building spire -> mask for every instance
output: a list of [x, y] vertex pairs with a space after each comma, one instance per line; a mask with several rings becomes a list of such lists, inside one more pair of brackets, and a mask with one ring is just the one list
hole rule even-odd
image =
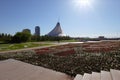
[[58, 18], [58, 22], [60, 22], [60, 15]]

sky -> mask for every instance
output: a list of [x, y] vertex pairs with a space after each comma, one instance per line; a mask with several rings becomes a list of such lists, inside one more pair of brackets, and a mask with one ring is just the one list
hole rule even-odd
[[0, 0], [0, 33], [6, 33], [14, 35], [17, 32], [19, 32], [27, 28], [31, 30], [32, 34], [34, 34], [34, 30], [35, 26], [40, 26], [41, 30], [41, 35], [44, 35], [48, 33], [55, 27], [57, 22], [59, 21], [64, 34], [68, 35], [72, 37], [96, 37], [100, 36], [111, 37], [120, 37], [120, 0], [87, 0], [87, 2], [81, 3], [80, 4], [80, 0]]

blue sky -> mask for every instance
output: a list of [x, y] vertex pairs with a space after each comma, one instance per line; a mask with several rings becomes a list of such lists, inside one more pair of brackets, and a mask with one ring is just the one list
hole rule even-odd
[[0, 0], [0, 33], [6, 33], [15, 34], [16, 32], [21, 31], [26, 28], [32, 29], [31, 30], [31, 32], [34, 33], [34, 30], [35, 26], [40, 26], [42, 35], [49, 33], [55, 26], [59, 19], [63, 32], [68, 35], [74, 37], [93, 37], [102, 36], [100, 35], [107, 37], [119, 37], [120, 35], [120, 0], [93, 0], [90, 5], [91, 6], [87, 6], [84, 8], [79, 7], [81, 6], [76, 6], [76, 4], [74, 2], [74, 0]]

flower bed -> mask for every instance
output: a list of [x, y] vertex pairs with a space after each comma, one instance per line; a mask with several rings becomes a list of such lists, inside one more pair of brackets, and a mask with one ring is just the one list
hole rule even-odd
[[106, 42], [102, 41], [104, 42], [94, 43], [85, 43], [82, 45], [83, 49], [83, 51], [88, 52], [94, 52], [92, 53], [97, 52], [109, 52], [115, 50], [116, 50], [120, 47], [119, 46], [120, 43], [116, 42], [112, 41], [114, 42], [108, 42], [110, 41]]
[[[33, 50], [38, 54], [53, 54], [61, 56], [66, 56], [70, 54], [74, 54], [79, 52], [83, 52], [96, 53], [105, 52], [109, 52], [117, 50], [119, 47], [119, 46], [118, 42], [113, 42], [115, 41], [111, 42], [107, 41], [109, 42], [102, 41], [104, 42], [100, 42], [94, 43], [96, 42], [92, 43], [90, 43], [86, 42], [88, 43], [78, 44], [69, 44], [57, 46], [44, 48], [38, 49]], [[76, 50], [75, 48], [80, 48]]]
[[74, 49], [69, 49], [71, 50], [68, 50], [56, 53], [55, 55], [63, 56], [67, 56], [73, 54], [75, 54], [76, 53]]
[[[9, 58], [13, 58], [19, 60], [35, 65], [44, 67], [58, 71], [63, 72], [72, 76], [75, 76], [77, 74], [91, 73], [92, 71], [97, 72], [101, 71], [102, 70], [110, 70], [110, 68], [115, 69], [119, 69], [120, 71], [120, 46], [117, 42], [115, 43], [111, 42], [113, 43], [106, 42], [108, 43], [96, 43], [92, 44], [86, 43], [86, 45], [88, 45], [83, 47], [84, 44], [71, 44], [57, 47], [57, 50], [55, 45], [55, 47], [48, 47], [48, 50], [47, 48], [39, 49], [32, 50], [12, 53], [0, 54], [0, 60], [8, 59]], [[99, 49], [100, 46], [97, 45], [104, 45], [101, 47], [102, 51], [106, 51], [104, 52], [96, 52], [98, 51], [97, 48]], [[88, 51], [90, 47], [90, 52], [83, 51], [83, 49], [84, 48]], [[110, 48], [115, 49], [109, 52], [108, 52]], [[91, 51], [91, 49], [96, 49], [96, 51]], [[62, 49], [61, 51], [61, 47], [65, 47]], [[37, 50], [38, 52], [36, 55], [36, 52]], [[43, 53], [41, 52], [39, 52], [39, 51], [43, 51]], [[111, 47], [110, 45], [111, 45], [113, 46]], [[47, 53], [44, 53], [45, 51]], [[105, 50], [104, 47], [104, 46], [105, 46]], [[109, 46], [107, 46], [108, 44]], [[49, 52], [50, 51], [52, 52]]]
[[52, 54], [62, 56], [66, 56], [71, 54], [75, 54], [76, 53], [74, 49], [74, 46], [72, 45], [61, 45], [61, 46], [47, 47], [48, 48], [35, 49], [33, 50], [38, 54]]

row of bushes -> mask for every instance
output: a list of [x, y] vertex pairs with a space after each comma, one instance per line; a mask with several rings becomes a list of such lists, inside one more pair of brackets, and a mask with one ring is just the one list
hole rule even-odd
[[70, 40], [72, 39], [68, 36], [62, 36], [64, 37], [55, 36], [57, 37], [50, 36], [44, 35], [46, 36], [39, 36], [33, 35], [29, 32], [28, 31], [24, 31], [22, 32], [15, 32], [17, 33], [13, 36], [9, 34], [0, 33], [0, 41], [1, 41], [5, 43], [18, 43], [32, 41], [57, 41], [66, 40]]

